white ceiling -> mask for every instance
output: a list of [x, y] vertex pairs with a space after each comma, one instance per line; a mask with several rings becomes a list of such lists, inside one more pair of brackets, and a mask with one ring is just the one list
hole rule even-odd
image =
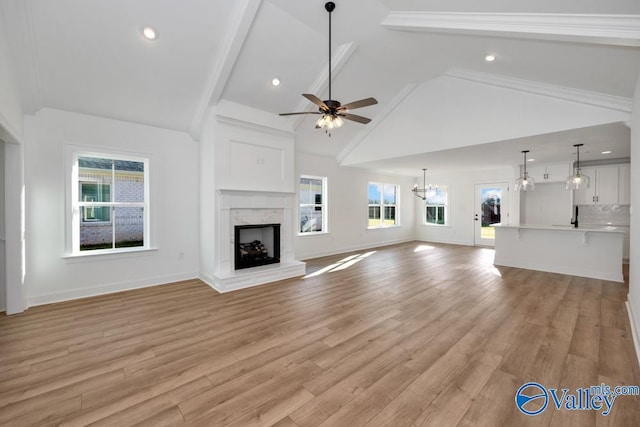
[[[329, 136], [313, 127], [313, 118], [279, 118], [276, 113], [315, 109], [301, 94], [310, 92], [327, 99], [328, 20], [323, 1], [269, 0], [224, 1], [220, 0], [0, 0], [3, 27], [14, 56], [26, 113], [33, 113], [45, 106], [185, 131], [197, 138], [207, 106], [226, 100], [263, 110], [295, 129], [297, 150], [335, 157], [343, 164], [417, 176], [437, 158], [438, 168], [484, 168], [491, 158], [496, 167], [517, 164], [523, 145], [543, 151], [539, 161], [563, 161], [575, 140], [584, 142], [588, 151], [598, 152], [600, 143], [609, 142], [620, 152], [628, 152], [628, 129], [623, 125], [640, 71], [640, 3], [636, 0], [583, 1], [579, 2], [492, 0], [486, 1], [338, 0], [333, 17], [333, 98], [344, 103], [372, 96], [380, 103], [353, 112], [374, 119], [368, 126], [350, 122]], [[450, 85], [451, 74], [479, 76], [468, 79], [482, 96], [461, 95], [463, 84]], [[152, 42], [142, 39], [139, 28], [151, 24], [159, 30], [160, 38]], [[553, 120], [543, 114], [546, 105], [557, 104], [555, 89], [564, 95]], [[516, 118], [488, 124], [481, 119], [508, 112]], [[492, 63], [484, 62], [486, 53], [495, 53], [498, 59]], [[279, 88], [269, 84], [273, 76], [282, 79]], [[450, 127], [441, 126], [444, 110]], [[505, 82], [511, 94], [505, 99]]]

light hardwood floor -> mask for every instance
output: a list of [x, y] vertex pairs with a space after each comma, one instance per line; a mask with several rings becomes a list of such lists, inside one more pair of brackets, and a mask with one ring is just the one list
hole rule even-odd
[[640, 426], [640, 397], [618, 397], [608, 418], [593, 411], [560, 411], [550, 408], [534, 418], [519, 413], [513, 400], [518, 387], [528, 381], [537, 381], [548, 387], [574, 388], [598, 384], [640, 385], [640, 375], [624, 304], [629, 287], [625, 284], [510, 268], [494, 268], [492, 250], [415, 242], [308, 261], [308, 276], [222, 295], [196, 280], [29, 309], [25, 314], [0, 318], [0, 425], [176, 425], [381, 426], [481, 426], [517, 425]]

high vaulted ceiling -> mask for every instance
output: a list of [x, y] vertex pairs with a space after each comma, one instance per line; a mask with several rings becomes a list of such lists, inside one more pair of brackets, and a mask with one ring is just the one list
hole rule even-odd
[[[633, 92], [640, 70], [640, 2], [634, 0], [583, 1], [579, 2], [492, 0], [487, 1], [337, 0], [333, 20], [333, 98], [344, 103], [372, 96], [380, 103], [354, 112], [373, 119], [369, 125], [348, 122], [329, 136], [314, 127], [313, 117], [278, 117], [277, 112], [313, 111], [315, 107], [300, 95], [310, 92], [327, 99], [328, 19], [323, 0], [180, 0], [0, 0], [1, 21], [14, 57], [26, 114], [49, 107], [186, 131], [198, 139], [207, 107], [225, 100], [263, 110], [296, 132], [296, 150], [335, 157], [343, 164], [373, 168], [394, 173], [421, 175], [417, 160], [428, 168], [430, 160], [452, 168], [457, 163], [469, 168], [487, 165], [478, 159], [478, 150], [500, 150], [496, 166], [518, 164], [522, 147], [543, 152], [546, 161], [570, 161], [570, 147], [578, 138], [594, 143], [592, 158], [597, 158], [597, 146], [607, 143], [622, 156], [628, 153], [628, 133], [622, 123], [628, 120]], [[149, 42], [140, 35], [143, 25], [153, 25], [159, 32], [159, 39]], [[491, 63], [483, 60], [489, 52], [498, 58]], [[283, 82], [277, 88], [270, 84], [275, 76]]]

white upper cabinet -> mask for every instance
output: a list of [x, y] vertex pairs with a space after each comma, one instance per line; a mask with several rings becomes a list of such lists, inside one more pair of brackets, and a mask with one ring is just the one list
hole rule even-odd
[[[602, 205], [625, 204], [624, 199], [624, 191], [623, 187], [628, 186], [628, 177], [625, 182], [624, 173], [620, 172], [623, 167], [629, 165], [607, 165], [605, 166], [585, 167], [581, 169], [581, 173], [590, 178], [590, 187], [587, 189], [574, 191], [574, 203], [578, 205], [598, 204]], [[627, 200], [626, 204], [630, 203]]]
[[566, 162], [561, 164], [556, 164], [527, 166], [528, 175], [534, 179], [536, 183], [564, 182], [570, 174], [570, 165]]
[[630, 205], [630, 164], [623, 164], [619, 166], [619, 193], [618, 191], [619, 202], [617, 202], [621, 205]]

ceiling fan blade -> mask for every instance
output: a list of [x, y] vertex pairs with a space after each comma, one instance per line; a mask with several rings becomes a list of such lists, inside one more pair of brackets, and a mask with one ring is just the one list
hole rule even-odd
[[345, 110], [350, 110], [364, 107], [377, 104], [378, 103], [376, 99], [371, 97], [369, 98], [368, 98], [356, 101], [343, 105], [337, 109], [340, 111]]
[[305, 94], [301, 95], [303, 96], [324, 110], [329, 110], [329, 107], [321, 100], [316, 96], [312, 94]]
[[280, 116], [301, 115], [308, 114], [324, 114], [320, 112], [293, 112], [291, 113], [279, 113]]
[[369, 118], [357, 115], [346, 113], [339, 112], [338, 115], [345, 118], [346, 119], [364, 124], [370, 123], [371, 119], [369, 119]]

